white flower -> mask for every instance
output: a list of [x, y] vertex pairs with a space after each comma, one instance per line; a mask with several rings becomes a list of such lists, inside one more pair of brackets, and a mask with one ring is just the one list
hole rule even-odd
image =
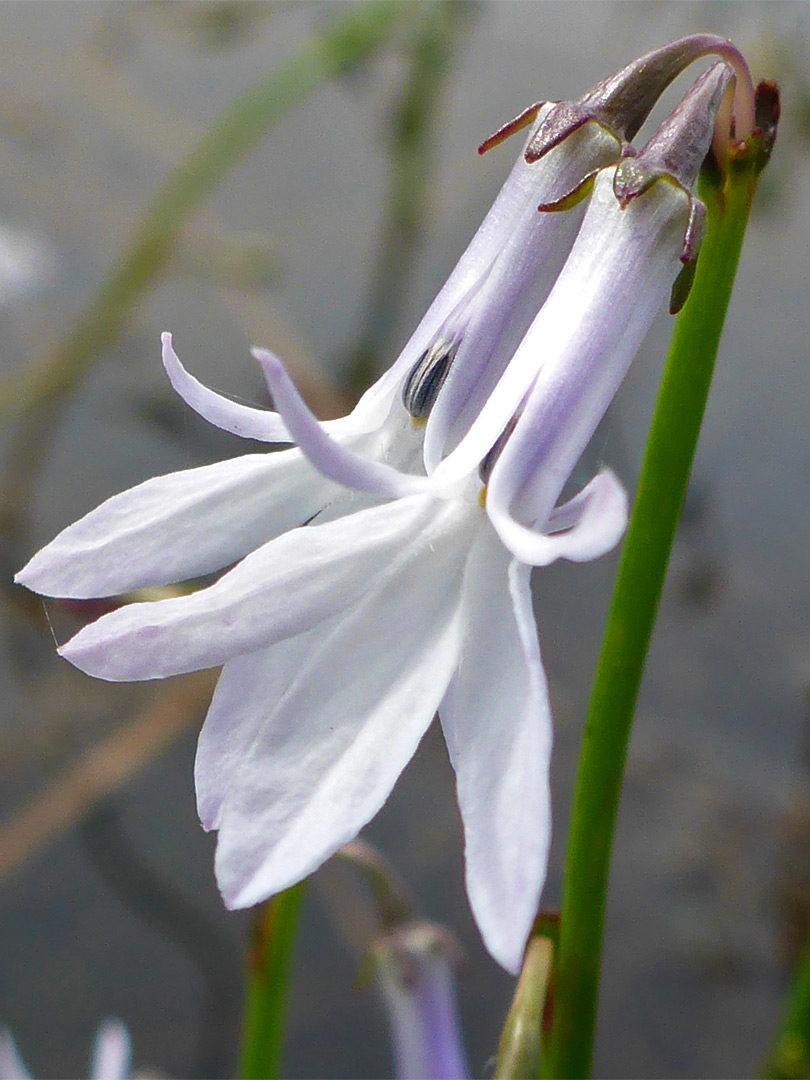
[[[94, 1043], [90, 1067], [90, 1080], [127, 1080], [131, 1071], [131, 1041], [127, 1029], [119, 1020], [109, 1019], [100, 1024]], [[0, 1029], [0, 1080], [31, 1080], [30, 1075], [20, 1055], [10, 1031]]]
[[[505, 969], [517, 971], [543, 886], [550, 834], [548, 768], [551, 745], [550, 710], [529, 591], [530, 565], [594, 558], [616, 544], [626, 521], [624, 490], [606, 469], [564, 506], [555, 505], [571, 469], [598, 423], [695, 236], [695, 202], [683, 186], [643, 170], [662, 149], [655, 138], [635, 161], [630, 178], [622, 166], [600, 172], [579, 235], [548, 298], [497, 384], [460, 425], [431, 476], [398, 472], [420, 456], [423, 423], [405, 414], [370, 430], [414, 370], [429, 381], [431, 367], [395, 365], [350, 419], [326, 431], [309, 414], [276, 359], [260, 355], [285, 423], [271, 413], [266, 429], [292, 434], [302, 450], [251, 457], [154, 480], [112, 499], [64, 532], [21, 571], [17, 580], [46, 595], [90, 596], [183, 578], [242, 560], [214, 584], [189, 596], [123, 607], [82, 630], [59, 652], [89, 674], [112, 680], [154, 678], [225, 664], [200, 740], [196, 770], [199, 812], [205, 827], [218, 829], [217, 877], [227, 905], [251, 905], [303, 878], [355, 835], [380, 808], [438, 709], [456, 776], [464, 828], [467, 892], [485, 944]], [[730, 74], [720, 64], [699, 81], [665, 131], [668, 161], [699, 161], [711, 138], [711, 121]], [[348, 513], [351, 495], [341, 495], [340, 517], [321, 515], [305, 528], [290, 528], [316, 514], [339, 484], [395, 500]], [[220, 409], [215, 421], [257, 416], [192, 386], [195, 407]], [[358, 427], [377, 446], [366, 457], [357, 454]], [[189, 399], [188, 377], [173, 370]], [[314, 474], [303, 453], [334, 483]], [[404, 394], [412, 410], [421, 397]]]
[[[353, 452], [352, 487], [386, 493], [384, 461], [405, 469], [418, 467], [426, 434], [442, 446], [447, 428], [463, 433], [530, 323], [549, 284], [546, 265], [550, 256], [574, 236], [578, 214], [538, 214], [537, 203], [561, 196], [596, 167], [618, 156], [620, 141], [593, 123], [551, 150], [540, 162], [529, 165], [520, 157], [482, 225], [395, 364], [364, 394], [350, 415], [321, 425], [321, 429]], [[112, 499], [67, 530], [36, 555], [16, 580], [46, 594], [81, 598], [118, 593], [206, 574], [235, 562], [266, 541], [304, 523], [330, 504], [330, 515], [357, 509], [357, 498], [311, 467], [297, 448], [280, 453], [256, 454], [154, 478]], [[245, 438], [274, 443], [294, 441], [283, 419], [276, 413], [235, 403], [200, 384], [179, 362], [169, 334], [163, 334], [163, 363], [174, 388], [194, 410], [217, 426]], [[414, 426], [412, 417], [428, 413], [452, 360], [455, 410], [434, 410], [422, 431]], [[271, 354], [256, 349], [257, 358], [266, 365], [273, 362]], [[542, 109], [534, 133], [552, 107]], [[438, 436], [430, 436], [438, 420], [443, 426]]]

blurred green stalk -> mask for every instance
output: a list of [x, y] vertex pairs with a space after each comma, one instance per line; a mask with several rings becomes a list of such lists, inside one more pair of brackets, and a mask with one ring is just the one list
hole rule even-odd
[[757, 130], [744, 148], [733, 153], [726, 173], [704, 167], [699, 192], [708, 209], [708, 224], [690, 296], [678, 317], [657, 401], [600, 656], [583, 741], [568, 841], [552, 1035], [547, 1075], [571, 1080], [591, 1075], [604, 921], [611, 851], [632, 720], [668, 562], [686, 490], [748, 218], [757, 183], [773, 144], [779, 99], [774, 84], [763, 84], [758, 91], [758, 102], [765, 110], [765, 136]]
[[275, 1080], [280, 1076], [288, 998], [288, 985], [301, 907], [309, 883], [304, 881], [256, 907], [253, 912], [252, 939], [248, 949], [242, 1043], [238, 1073], [240, 1080]]
[[425, 226], [434, 161], [435, 123], [443, 101], [442, 91], [448, 75], [460, 32], [476, 13], [474, 6], [453, 0], [433, 0], [425, 9], [415, 29], [408, 52], [409, 68], [402, 90], [385, 130], [391, 160], [389, 185], [378, 256], [364, 313], [364, 329], [347, 371], [347, 382], [357, 392], [364, 390], [377, 375], [379, 359], [390, 345], [401, 311]]
[[317, 34], [301, 52], [239, 98], [176, 169], [154, 197], [125, 252], [74, 329], [47, 359], [17, 383], [4, 384], [0, 406], [3, 415], [45, 400], [59, 398], [74, 387], [102, 349], [116, 338], [137, 300], [167, 264], [177, 244], [181, 226], [246, 153], [291, 110], [329, 80], [367, 60], [386, 43], [395, 24], [418, 5], [382, 1], [352, 6], [346, 18]]
[[793, 981], [781, 1022], [774, 1041], [770, 1056], [764, 1065], [761, 1075], [772, 1080], [799, 1080], [810, 1076], [810, 934], [808, 934], [793, 973]]
[[342, 20], [313, 35], [312, 40], [296, 55], [239, 98], [172, 173], [147, 208], [138, 229], [86, 311], [59, 345], [19, 375], [0, 383], [0, 420], [15, 420], [18, 433], [9, 448], [0, 525], [8, 540], [22, 528], [32, 490], [31, 479], [46, 456], [62, 403], [91, 368], [101, 351], [117, 340], [138, 302], [170, 263], [178, 247], [181, 229], [192, 213], [266, 133], [326, 82], [370, 59], [388, 40], [400, 21], [424, 10], [420, 4], [378, 0], [353, 6]]

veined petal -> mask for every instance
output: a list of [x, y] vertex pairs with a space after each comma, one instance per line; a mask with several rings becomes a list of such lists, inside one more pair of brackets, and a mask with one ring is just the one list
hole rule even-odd
[[439, 710], [457, 781], [458, 796], [465, 832], [466, 885], [470, 903], [486, 946], [495, 959], [510, 972], [518, 973], [545, 877], [551, 829], [551, 813], [548, 781], [552, 736], [550, 708], [532, 609], [528, 568], [512, 561], [491, 529], [482, 531], [471, 553], [465, 574], [462, 615], [465, 630], [460, 662]]
[[129, 1033], [121, 1021], [109, 1018], [103, 1022], [99, 1028], [94, 1045], [90, 1074], [91, 1080], [126, 1080], [130, 1076], [132, 1048]]
[[659, 183], [622, 210], [612, 191], [613, 169], [606, 169], [598, 176], [585, 219], [564, 268], [550, 294], [499, 381], [460, 445], [435, 469], [436, 480], [465, 475], [476, 467], [523, 404], [523, 411], [492, 472], [490, 488], [510, 460], [517, 488], [534, 476], [548, 488], [543, 497], [549, 514], [570, 472], [621, 381], [644, 336], [678, 272], [680, 252], [689, 214], [689, 195], [668, 183]]
[[[62, 532], [18, 573], [14, 580], [43, 595], [82, 598], [107, 596], [202, 575], [229, 565], [277, 535], [303, 524], [343, 490], [317, 472], [297, 448], [273, 453], [251, 455], [153, 478], [108, 500]], [[353, 445], [371, 455], [378, 451], [381, 439], [374, 434], [356, 437]]]
[[[58, 650], [62, 656], [86, 673], [111, 681], [132, 681], [162, 677], [220, 665], [232, 658], [302, 632], [362, 597], [377, 579], [388, 577], [402, 562], [395, 558], [405, 544], [419, 551], [443, 520], [430, 496], [413, 496], [320, 525], [292, 530], [254, 551], [213, 585], [188, 596], [125, 606], [88, 625]], [[448, 515], [456, 509], [451, 503], [441, 504]]]
[[236, 726], [245, 731], [260, 716], [260, 724], [252, 745], [242, 747], [219, 818], [217, 877], [228, 907], [251, 906], [311, 873], [340, 846], [353, 838], [381, 806], [429, 724], [458, 659], [461, 629], [458, 614], [463, 555], [473, 526], [481, 524], [476, 511], [467, 521], [456, 509], [434, 501], [436, 519], [420, 544], [403, 535], [400, 551], [392, 556], [393, 572], [379, 577], [361, 600], [344, 606], [343, 613], [309, 636], [311, 646], [295, 668], [285, 667], [287, 686], [280, 687], [273, 648], [233, 660], [224, 670], [222, 700], [236, 708]]
[[493, 264], [486, 271], [486, 282], [470, 303], [452, 314], [442, 332], [449, 337], [461, 334], [460, 348], [428, 421], [425, 438], [425, 465], [431, 473], [446, 453], [457, 445], [480, 411], [552, 287], [583, 218], [584, 206], [562, 213], [538, 213], [538, 204], [554, 201], [576, 185], [584, 176], [617, 160], [620, 150], [619, 141], [600, 125], [589, 124], [569, 135], [565, 142], [552, 149], [540, 163], [529, 164], [520, 155], [493, 209], [492, 228], [500, 227], [500, 244], [495, 251]]
[[370, 460], [343, 446], [331, 437], [308, 409], [278, 358], [266, 350], [254, 349], [252, 353], [262, 366], [276, 405], [284, 419], [288, 429], [301, 450], [322, 475], [346, 487], [388, 498], [398, 498], [428, 490], [431, 485], [427, 478], [406, 474], [381, 461]]
[[517, 559], [530, 565], [546, 565], [560, 557], [575, 561], [587, 561], [600, 557], [614, 547], [623, 535], [628, 520], [628, 504], [625, 489], [612, 471], [605, 468], [574, 498], [553, 511], [543, 532], [539, 532], [521, 524], [512, 517], [507, 508], [487, 496], [487, 511], [494, 527], [503, 542]]
[[[195, 785], [198, 815], [204, 828], [209, 831], [220, 827], [222, 808], [231, 785], [238, 783], [242, 761], [263, 725], [267, 710], [271, 703], [280, 700], [294, 673], [301, 668], [321, 637], [343, 613], [339, 612], [329, 619], [304, 632], [249, 655], [235, 658], [227, 663], [217, 684], [198, 742], [195, 763]], [[261, 687], [247, 698], [246, 686]]]
[[202, 384], [184, 368], [173, 348], [171, 333], [165, 332], [161, 335], [163, 363], [171, 384], [180, 397], [198, 414], [216, 427], [242, 437], [265, 442], [294, 442], [281, 417], [272, 411], [246, 406], [230, 400]]
[[[475, 289], [492, 265], [510, 230], [527, 209], [527, 194], [513, 180], [514, 174], [523, 175], [519, 160], [502, 187], [492, 206], [448, 278], [423, 317], [394, 364], [361, 398], [355, 410], [358, 417], [369, 416], [376, 419], [381, 408], [386, 408], [421, 355], [438, 335], [443, 325], [471, 291]], [[528, 137], [526, 144], [552, 106], [548, 105], [541, 109]]]

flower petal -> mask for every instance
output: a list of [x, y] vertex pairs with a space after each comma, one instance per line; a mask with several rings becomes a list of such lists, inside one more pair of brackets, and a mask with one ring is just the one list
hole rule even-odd
[[[461, 630], [458, 615], [462, 554], [470, 539], [470, 526], [445, 504], [434, 501], [436, 519], [420, 545], [402, 535], [400, 550], [392, 556], [392, 572], [378, 577], [364, 597], [308, 636], [307, 649], [295, 668], [288, 667], [289, 651], [277, 658], [275, 647], [233, 660], [222, 672], [223, 688], [212, 708], [218, 727], [225, 723], [217, 714], [221, 703], [236, 710], [233, 720], [242, 733], [261, 719], [252, 745], [242, 748], [237, 762], [229, 758], [229, 790], [218, 819], [220, 829], [216, 863], [219, 884], [228, 907], [250, 906], [304, 878], [344, 843], [353, 838], [381, 806], [430, 722], [458, 659]], [[279, 670], [286, 672], [286, 686], [280, 687]]]
[[[207, 716], [199, 737], [195, 762], [195, 785], [198, 815], [204, 828], [209, 831], [220, 827], [222, 808], [231, 785], [238, 781], [242, 761], [261, 728], [268, 704], [281, 698], [293, 675], [300, 669], [321, 636], [339, 614], [309, 630], [279, 642], [258, 652], [228, 661], [217, 684]], [[260, 696], [253, 694], [247, 699], [245, 687], [261, 683]], [[255, 706], [251, 704], [255, 697], [259, 701]]]
[[464, 825], [467, 894], [484, 942], [495, 959], [510, 972], [518, 972], [545, 878], [551, 827], [549, 772], [552, 737], [550, 706], [540, 655], [529, 587], [529, 568], [512, 561], [492, 531], [485, 530], [471, 553], [465, 575], [462, 616], [465, 629], [460, 665], [438, 710], [457, 778], [458, 799]]
[[[379, 577], [391, 574], [397, 553], [405, 542], [420, 550], [434, 525], [436, 501], [427, 496], [413, 496], [320, 525], [293, 530], [252, 552], [213, 585], [188, 596], [147, 603], [132, 604], [115, 611], [84, 628], [58, 651], [82, 671], [113, 682], [157, 678], [219, 665], [232, 658], [300, 633], [359, 599]], [[449, 514], [453, 504], [441, 504]]]
[[[494, 263], [485, 271], [485, 282], [472, 301], [452, 314], [444, 331], [449, 338], [461, 334], [461, 345], [427, 424], [425, 440], [425, 465], [431, 473], [446, 453], [454, 449], [480, 412], [554, 283], [580, 225], [585, 206], [563, 213], [538, 213], [538, 205], [563, 195], [586, 175], [616, 160], [621, 149], [618, 140], [601, 126], [589, 124], [576, 131], [547, 154], [540, 163], [528, 164], [521, 153], [487, 220], [501, 242], [494, 249]], [[532, 129], [526, 144], [540, 125], [541, 119]]]
[[94, 1044], [90, 1073], [91, 1080], [126, 1080], [130, 1076], [132, 1048], [129, 1033], [121, 1020], [107, 1019], [100, 1025]]
[[282, 419], [277, 413], [236, 403], [203, 385], [183, 367], [172, 345], [172, 333], [165, 332], [161, 335], [163, 363], [171, 384], [180, 397], [198, 414], [216, 427], [242, 437], [265, 442], [293, 442]]
[[370, 460], [341, 445], [331, 437], [308, 409], [278, 358], [266, 350], [254, 349], [252, 353], [262, 366], [276, 404], [294, 440], [316, 469], [324, 476], [350, 489], [368, 492], [386, 498], [397, 498], [425, 491], [432, 485], [427, 478], [406, 474], [381, 461]]
[[547, 565], [560, 557], [579, 562], [598, 558], [613, 548], [621, 538], [625, 530], [628, 517], [627, 495], [623, 486], [611, 470], [606, 468], [601, 470], [577, 496], [553, 511], [548, 523], [546, 532], [538, 532], [518, 522], [502, 504], [491, 498], [492, 488], [487, 494], [487, 510], [493, 525], [503, 542], [517, 559], [530, 565]]
[[32, 1080], [31, 1075], [28, 1071], [20, 1055], [12, 1035], [8, 1029], [0, 1029], [0, 1080]]
[[[35, 555], [14, 580], [43, 595], [81, 598], [107, 596], [202, 575], [229, 565], [268, 540], [307, 521], [343, 490], [320, 475], [296, 448], [278, 452], [244, 456], [219, 463], [156, 477], [113, 497], [69, 527]], [[379, 437], [368, 435], [355, 438], [355, 445], [372, 454], [378, 450]]]
[[550, 294], [466, 436], [433, 473], [437, 480], [467, 474], [478, 465], [518, 410], [524, 409], [493, 470], [490, 488], [509, 460], [516, 491], [533, 477], [546, 487], [544, 498], [548, 509], [539, 520], [543, 525], [576, 462], [607, 407], [680, 268], [680, 254], [689, 214], [689, 195], [670, 184], [659, 183], [622, 210], [612, 190], [613, 168], [600, 172], [583, 224], [565, 265]]

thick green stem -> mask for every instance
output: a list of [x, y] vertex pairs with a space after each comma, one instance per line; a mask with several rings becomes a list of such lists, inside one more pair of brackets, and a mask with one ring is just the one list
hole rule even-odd
[[560, 1078], [588, 1077], [592, 1062], [605, 907], [612, 844], [632, 719], [669, 557], [687, 485], [749, 213], [758, 178], [768, 154], [758, 134], [734, 156], [724, 179], [715, 171], [702, 177], [701, 194], [708, 209], [708, 226], [691, 293], [677, 321], [656, 406], [599, 661], [583, 742], [568, 842], [553, 1029], [548, 1075]]
[[288, 996], [288, 984], [301, 908], [308, 883], [302, 882], [255, 908], [251, 943], [248, 951], [242, 1044], [238, 1074], [241, 1080], [272, 1080], [280, 1076]]

